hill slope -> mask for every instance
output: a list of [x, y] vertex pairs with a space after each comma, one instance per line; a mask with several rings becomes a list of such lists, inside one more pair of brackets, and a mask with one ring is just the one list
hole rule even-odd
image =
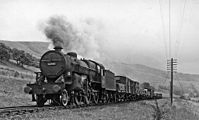
[[[157, 88], [161, 85], [162, 86], [168, 87], [170, 83], [169, 76], [169, 74], [165, 71], [153, 68], [144, 65], [138, 64], [134, 64], [122, 63], [110, 61], [106, 61], [106, 63], [104, 63], [105, 66], [119, 75], [124, 75], [136, 80], [136, 81], [143, 82], [148, 82], [150, 83]], [[0, 41], [1, 42], [5, 43], [8, 46], [12, 48], [17, 48], [23, 50], [32, 54], [38, 57], [40, 57], [44, 52], [48, 50], [48, 47], [49, 43], [47, 42], [20, 42], [4, 41]], [[198, 88], [199, 88], [199, 75], [189, 74], [177, 73], [176, 75], [175, 73], [174, 84], [176, 87], [176, 89], [180, 89], [182, 91], [188, 91], [186, 92], [192, 91], [196, 91], [193, 89]]]
[[35, 56], [36, 57], [41, 57], [41, 56], [44, 52], [48, 50], [48, 47], [49, 43], [47, 42], [29, 42], [13, 41], [8, 41], [0, 40], [0, 42], [5, 44], [5, 45], [10, 47], [11, 48], [16, 48], [20, 50], [23, 50]]
[[[136, 64], [117, 63], [115, 62], [106, 62], [107, 66], [117, 74], [122, 75], [128, 76], [136, 81], [139, 81], [140, 83], [144, 82], [148, 82], [154, 86], [157, 89], [164, 91], [166, 90], [167, 93], [169, 93], [170, 85], [170, 75], [168, 72], [161, 70], [149, 67], [144, 65]], [[196, 89], [199, 88], [199, 75], [193, 74], [175, 73], [174, 76], [174, 93], [178, 94], [179, 95], [186, 93], [193, 94], [197, 94], [195, 95], [199, 96], [199, 91]]]

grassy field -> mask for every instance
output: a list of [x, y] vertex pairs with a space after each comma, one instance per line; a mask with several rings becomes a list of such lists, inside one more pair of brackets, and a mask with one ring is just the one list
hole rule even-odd
[[31, 96], [26, 94], [25, 94], [23, 89], [27, 83], [36, 81], [35, 80], [35, 76], [34, 72], [33, 72], [35, 68], [27, 67], [29, 66], [20, 67], [15, 64], [11, 62], [1, 61], [0, 64], [0, 102], [0, 107], [18, 106], [23, 105], [29, 105], [34, 103], [31, 103]]
[[147, 101], [147, 100], [135, 102], [106, 106], [91, 107], [85, 108], [79, 108], [70, 110], [48, 111], [33, 114], [29, 114], [20, 116], [16, 116], [15, 118], [22, 118], [28, 120], [198, 120], [199, 118], [198, 108], [199, 104], [194, 103], [187, 101], [179, 99], [175, 99], [174, 101], [174, 105], [171, 107], [169, 100], [170, 99], [162, 99], [157, 101], [153, 100]]
[[4, 76], [0, 76], [0, 102], [1, 100], [0, 105], [0, 107], [18, 106], [23, 105], [30, 105], [34, 103], [31, 103], [31, 96], [26, 94], [25, 94], [23, 89], [26, 84], [30, 82], [30, 81], [22, 79], [11, 78]]

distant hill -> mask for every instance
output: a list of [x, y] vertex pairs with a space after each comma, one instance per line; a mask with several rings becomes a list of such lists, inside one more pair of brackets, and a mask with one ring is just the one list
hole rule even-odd
[[[129, 77], [137, 81], [142, 82], [148, 82], [153, 85], [157, 89], [161, 86], [165, 87], [168, 91], [169, 88], [170, 80], [170, 75], [165, 71], [154, 68], [147, 66], [139, 64], [132, 64], [109, 61], [105, 61], [107, 62], [103, 63], [106, 67], [114, 72], [118, 75], [124, 75]], [[23, 50], [39, 58], [40, 58], [43, 53], [48, 50], [49, 43], [47, 42], [20, 42], [4, 41], [0, 41], [0, 42], [4, 43], [8, 46], [12, 48], [15, 48]], [[188, 92], [192, 92], [197, 90], [198, 87], [199, 89], [199, 75], [193, 74], [176, 73], [174, 79], [174, 83], [175, 89], [178, 89], [179, 91]]]
[[[114, 62], [106, 62], [106, 67], [107, 65], [109, 69], [113, 70], [116, 74], [123, 75], [127, 76], [135, 80], [135, 81], [139, 81], [140, 83], [144, 82], [148, 82], [154, 86], [157, 89], [164, 88], [161, 90], [167, 90], [165, 91], [169, 92], [170, 80], [170, 73], [167, 72], [162, 70], [157, 69], [143, 65], [139, 64], [133, 64]], [[174, 91], [179, 94], [188, 93], [197, 93], [199, 97], [198, 87], [199, 89], [199, 75], [195, 74], [176, 73], [174, 75]]]
[[[170, 78], [170, 76], [168, 72], [158, 69], [150, 67], [145, 65], [137, 64], [120, 63], [118, 62], [110, 62], [105, 64], [111, 69], [115, 71], [116, 73], [125, 75], [141, 81], [147, 81], [151, 82], [155, 80], [157, 82], [161, 82], [161, 80], [164, 80]], [[174, 73], [174, 77], [175, 76], [177, 77], [173, 79], [179, 79], [181, 81], [199, 81], [199, 75], [195, 74], [178, 73]]]
[[49, 43], [47, 42], [30, 42], [14, 41], [10, 41], [0, 40], [1, 43], [3, 43], [8, 46], [12, 48], [16, 48], [20, 50], [23, 50], [35, 56], [35, 57], [39, 57], [37, 58], [41, 57], [41, 56], [44, 52], [48, 50]]
[[127, 76], [131, 78], [140, 82], [149, 82], [154, 84], [154, 85], [159, 83], [165, 80], [167, 76], [166, 72], [164, 71], [149, 67], [144, 65], [138, 64], [132, 64], [122, 63], [114, 62], [110, 62], [109, 65], [107, 65], [111, 70], [115, 70], [113, 71], [118, 74]]

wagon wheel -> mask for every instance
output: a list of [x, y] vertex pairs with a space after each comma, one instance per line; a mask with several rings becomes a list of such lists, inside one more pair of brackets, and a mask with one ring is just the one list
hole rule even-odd
[[68, 92], [64, 89], [61, 94], [60, 97], [60, 101], [62, 105], [66, 107], [69, 101], [69, 97]]
[[114, 92], [113, 97], [113, 102], [117, 102], [117, 96]]
[[121, 97], [120, 94], [117, 94], [116, 97], [117, 98], [117, 102], [120, 102], [121, 101]]
[[109, 95], [105, 94], [103, 96], [103, 103], [108, 103], [108, 96]]
[[112, 102], [113, 98], [112, 94], [108, 93], [110, 94], [107, 94], [107, 101], [108, 103]]
[[41, 107], [45, 105], [44, 104], [46, 101], [43, 96], [42, 94], [40, 95], [36, 95], [36, 100], [37, 106]]
[[108, 99], [108, 103], [111, 103], [113, 100], [113, 96], [110, 92], [108, 95], [107, 101]]

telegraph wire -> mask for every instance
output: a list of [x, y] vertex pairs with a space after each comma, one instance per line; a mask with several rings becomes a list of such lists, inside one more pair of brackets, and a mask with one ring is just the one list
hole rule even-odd
[[[162, 26], [163, 30], [162, 28], [163, 34], [163, 38], [165, 50], [166, 58], [170, 57], [169, 58], [171, 57], [172, 46], [171, 48], [171, 0], [169, 0], [168, 7], [169, 11], [168, 9], [168, 14], [169, 18], [166, 20], [164, 21], [164, 20], [163, 9], [162, 9], [163, 7], [161, 3], [161, 0], [158, 1], [160, 8], [159, 6], [161, 19]], [[166, 27], [164, 22], [165, 22], [166, 22], [166, 24], [168, 19], [168, 46], [167, 47], [167, 42], [166, 35], [165, 35], [167, 31], [166, 28]]]
[[172, 52], [171, 47], [171, 0], [169, 0], [169, 58], [171, 58], [171, 50]]
[[161, 3], [161, 0], [158, 1], [159, 5], [160, 13], [162, 26], [162, 30], [163, 40], [164, 44], [165, 54], [166, 60], [168, 57], [168, 49], [166, 35], [165, 36], [166, 32], [165, 27], [166, 29], [164, 22], [164, 17]]
[[[158, 0], [160, 12], [162, 27], [162, 32], [164, 45], [165, 53], [166, 58], [171, 57], [172, 57], [172, 26], [171, 28], [172, 22], [171, 20], [172, 16], [172, 1], [170, 0], [168, 2], [168, 47], [167, 45], [166, 30], [167, 32], [164, 17], [163, 6], [161, 2], [163, 0]], [[174, 55], [177, 59], [178, 56], [180, 45], [182, 41], [181, 39], [181, 35], [184, 23], [185, 14], [186, 8], [188, 1], [186, 0], [183, 1], [182, 15], [180, 16], [180, 20], [176, 34], [177, 34], [176, 40], [175, 42]]]
[[180, 44], [182, 40], [181, 39], [181, 33], [183, 28], [184, 22], [185, 12], [186, 8], [187, 0], [184, 0], [183, 9], [180, 23], [179, 24], [179, 29], [177, 34], [176, 43], [176, 48], [175, 53], [176, 59], [178, 56], [178, 55]]

